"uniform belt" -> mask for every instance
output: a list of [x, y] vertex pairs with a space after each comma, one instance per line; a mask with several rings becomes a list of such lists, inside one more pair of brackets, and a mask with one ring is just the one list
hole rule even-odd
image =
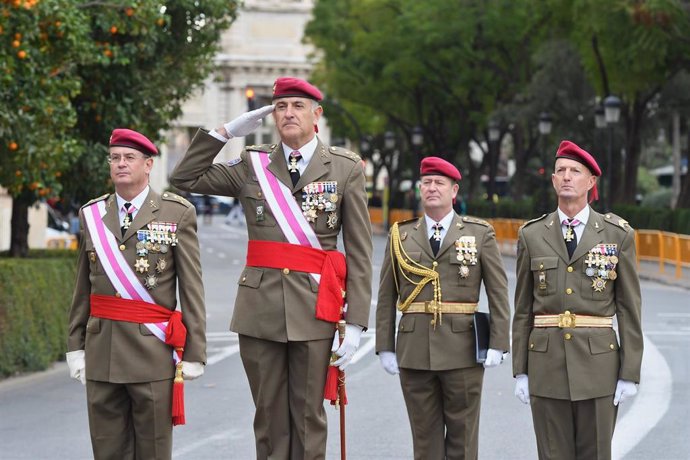
[[596, 328], [610, 328], [613, 324], [613, 317], [604, 317], [584, 315], [576, 315], [567, 311], [563, 314], [545, 315], [536, 315], [534, 319], [534, 327], [548, 327], [571, 328], [581, 327]]
[[440, 302], [426, 301], [424, 302], [412, 302], [407, 309], [403, 312], [404, 314], [411, 313], [451, 313], [472, 314], [477, 311], [478, 303]]

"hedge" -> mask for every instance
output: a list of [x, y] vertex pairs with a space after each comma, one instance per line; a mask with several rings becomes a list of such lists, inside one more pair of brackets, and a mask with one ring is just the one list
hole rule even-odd
[[0, 378], [23, 372], [43, 370], [57, 360], [63, 359], [66, 349], [68, 314], [74, 286], [76, 266], [76, 251], [58, 250], [49, 251], [31, 251], [28, 258], [9, 258], [0, 254]]

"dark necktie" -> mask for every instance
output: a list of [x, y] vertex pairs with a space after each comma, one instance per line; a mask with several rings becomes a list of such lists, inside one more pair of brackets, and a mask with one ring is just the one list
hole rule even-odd
[[300, 176], [299, 168], [298, 170], [297, 163], [302, 159], [302, 155], [297, 151], [293, 151], [290, 155], [290, 161], [288, 166], [293, 186], [297, 186], [296, 185], [299, 180]]
[[434, 232], [431, 237], [429, 241], [434, 255], [438, 255], [437, 254], [440, 248], [441, 240], [441, 230], [443, 229], [442, 224], [438, 223], [433, 226]]
[[135, 208], [130, 202], [126, 202], [123, 206], [124, 206], [126, 212], [121, 229], [122, 234], [123, 238], [127, 230], [130, 226], [132, 222], [133, 218], [133, 213]]
[[574, 229], [576, 226], [580, 224], [580, 221], [576, 219], [566, 219], [562, 222], [566, 227], [566, 231], [564, 239], [569, 256], [571, 259], [577, 245], [577, 236]]

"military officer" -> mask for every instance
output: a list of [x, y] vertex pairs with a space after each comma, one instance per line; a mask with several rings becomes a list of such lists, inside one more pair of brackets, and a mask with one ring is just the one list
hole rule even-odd
[[[558, 148], [552, 182], [558, 198], [558, 210], [524, 224], [519, 231], [515, 309], [513, 324], [513, 370], [516, 380], [515, 396], [531, 407], [540, 459], [610, 459], [612, 437], [619, 403], [637, 392], [643, 348], [640, 287], [637, 275], [634, 232], [625, 220], [611, 213], [599, 214], [588, 205], [588, 192], [592, 200], [597, 199], [596, 178], [602, 173], [593, 156], [572, 142], [564, 140]], [[617, 320], [619, 341], [613, 328], [614, 316]]]
[[[346, 367], [358, 346], [361, 331], [367, 326], [371, 299], [371, 259], [372, 245], [363, 164], [358, 156], [346, 150], [325, 145], [317, 136], [317, 123], [323, 111], [320, 105], [321, 92], [305, 80], [282, 76], [274, 84], [271, 105], [246, 113], [213, 131], [199, 130], [184, 157], [172, 173], [171, 182], [180, 189], [200, 193], [232, 196], [238, 198], [245, 213], [249, 240], [246, 266], [241, 275], [230, 329], [239, 334], [240, 353], [256, 408], [254, 423], [257, 459], [316, 459], [325, 457], [327, 429], [323, 398], [331, 351], [339, 358], [333, 363], [341, 369]], [[281, 141], [275, 145], [247, 146], [237, 160], [214, 164], [213, 160], [229, 138], [245, 136], [262, 124], [262, 118], [272, 113]], [[344, 341], [339, 345], [334, 325], [343, 315], [347, 323]], [[347, 259], [336, 248], [339, 233], [342, 237]], [[348, 303], [343, 313], [343, 295]]]
[[[398, 372], [412, 430], [415, 459], [476, 459], [478, 455], [478, 427], [484, 367], [494, 367], [501, 363], [508, 344], [510, 310], [508, 298], [507, 279], [493, 229], [486, 221], [456, 214], [453, 209], [453, 202], [458, 193], [461, 176], [457, 168], [441, 158], [427, 157], [421, 161], [421, 199], [424, 217], [394, 224], [391, 230], [382, 267], [376, 316], [376, 349], [384, 369], [392, 375]], [[483, 366], [476, 361], [473, 316], [477, 308], [482, 281], [488, 297], [490, 313], [490, 348]], [[396, 314], [402, 312], [398, 328], [397, 346], [395, 338]]]
[[67, 360], [72, 377], [86, 385], [88, 414], [93, 451], [95, 459], [170, 459], [172, 454], [172, 426], [184, 423], [184, 409], [181, 403], [182, 379], [198, 378], [203, 372], [206, 356], [204, 295], [201, 273], [195, 209], [189, 202], [169, 192], [160, 195], [149, 187], [149, 175], [158, 152], [154, 144], [142, 134], [128, 129], [114, 129], [110, 141], [108, 161], [115, 192], [91, 201], [80, 209], [81, 238], [75, 289], [70, 312]]

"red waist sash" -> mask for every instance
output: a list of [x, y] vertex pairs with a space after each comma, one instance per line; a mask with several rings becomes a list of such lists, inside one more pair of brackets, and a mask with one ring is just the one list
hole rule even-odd
[[182, 365], [183, 354], [187, 332], [182, 320], [182, 315], [180, 310], [172, 311], [159, 305], [139, 300], [133, 300], [104, 295], [90, 294], [91, 316], [110, 320], [136, 323], [140, 324], [168, 322], [165, 332], [165, 343], [173, 347], [178, 358], [173, 386], [172, 419], [173, 425], [185, 424], [184, 395], [183, 388]]
[[346, 260], [345, 255], [338, 251], [326, 251], [314, 248], [287, 243], [251, 240], [248, 242], [247, 265], [251, 267], [280, 269], [285, 268], [295, 271], [310, 273], [317, 273], [321, 275], [315, 310], [317, 319], [335, 323], [342, 318], [346, 283]]

